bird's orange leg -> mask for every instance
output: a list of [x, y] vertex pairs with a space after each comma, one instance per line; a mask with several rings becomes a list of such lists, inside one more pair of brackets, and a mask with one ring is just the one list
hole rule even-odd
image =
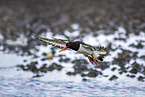
[[98, 64], [93, 55], [91, 55], [93, 59], [93, 60], [98, 67]]
[[85, 55], [89, 60], [93, 65], [93, 62], [89, 57], [88, 55]]
[[89, 61], [93, 64], [93, 62], [88, 56]]

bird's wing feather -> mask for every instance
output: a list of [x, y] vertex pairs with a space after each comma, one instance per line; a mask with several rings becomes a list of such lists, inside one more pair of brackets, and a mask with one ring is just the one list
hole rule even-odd
[[108, 51], [105, 47], [101, 46], [99, 46], [95, 47], [84, 43], [82, 43], [85, 48], [90, 49], [93, 51], [95, 51], [99, 54], [104, 56], [108, 55], [109, 52]]
[[[93, 54], [96, 54], [97, 58], [96, 61], [103, 61], [104, 56], [107, 56], [109, 52], [107, 49], [102, 46], [99, 46], [95, 47], [84, 43], [82, 43], [85, 48], [89, 50], [91, 50], [95, 53]], [[92, 59], [92, 56], [90, 55], [87, 56], [91, 59]], [[87, 55], [85, 54], [84, 54], [85, 56]]]
[[95, 52], [102, 56], [107, 56], [109, 52], [105, 47], [101, 46], [97, 47], [93, 50], [97, 51]]
[[41, 41], [49, 44], [50, 45], [60, 48], [62, 48], [66, 46], [66, 43], [70, 42], [67, 40], [58, 39], [54, 38], [52, 39], [42, 38], [35, 35], [32, 36], [34, 36]]

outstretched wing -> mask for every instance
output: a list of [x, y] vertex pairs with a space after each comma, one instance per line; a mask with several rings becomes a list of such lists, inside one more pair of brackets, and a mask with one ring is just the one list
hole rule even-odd
[[47, 44], [60, 48], [62, 48], [66, 46], [66, 43], [70, 42], [67, 40], [58, 39], [54, 38], [52, 39], [42, 38], [37, 36], [33, 34], [31, 34], [41, 41], [45, 43], [49, 43]]
[[95, 52], [98, 53], [100, 55], [104, 56], [108, 55], [109, 51], [107, 50], [108, 49], [102, 46], [97, 46], [97, 47], [89, 45], [89, 44], [82, 43], [83, 46], [87, 49], [89, 49], [93, 51], [97, 51]]
[[94, 47], [95, 52], [99, 54], [101, 56], [107, 56], [109, 52], [110, 51], [106, 50], [108, 49], [102, 46], [100, 46], [95, 48]]
[[[89, 49], [93, 51], [94, 55], [96, 61], [103, 61], [103, 58], [108, 55], [109, 51], [105, 48], [103, 46], [99, 46], [95, 47], [84, 43], [82, 44], [86, 47], [85, 48]], [[94, 61], [92, 55], [87, 55], [87, 58], [88, 57], [90, 61], [93, 61], [91, 63]], [[86, 54], [84, 54], [85, 55], [86, 57]]]

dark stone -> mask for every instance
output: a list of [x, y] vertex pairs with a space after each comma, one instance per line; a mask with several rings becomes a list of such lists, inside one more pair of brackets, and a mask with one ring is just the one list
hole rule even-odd
[[135, 74], [136, 74], [141, 71], [141, 66], [135, 62], [131, 65], [133, 66], [131, 70], [128, 72]]
[[99, 68], [101, 68], [103, 70], [107, 69], [108, 67], [109, 69], [109, 63], [107, 62], [100, 62], [99, 64]]
[[38, 75], [33, 76], [33, 78], [40, 77], [44, 76], [42, 75], [36, 74]]
[[118, 58], [114, 58], [114, 59], [112, 63], [114, 64], [118, 64], [120, 67], [124, 67], [127, 61], [128, 63], [132, 57], [131, 54], [133, 53], [131, 51], [125, 50], [122, 49], [123, 52], [118, 54]]
[[23, 60], [23, 62], [27, 62], [27, 60]]
[[82, 81], [87, 81], [87, 79], [85, 78], [83, 78]]
[[103, 75], [104, 77], [108, 77], [110, 75]]
[[123, 72], [119, 72], [119, 74], [123, 74]]
[[88, 64], [88, 62], [84, 59], [78, 59], [71, 62], [77, 65], [81, 64], [79, 63], [84, 64]]
[[72, 75], [72, 72], [68, 72], [65, 74]]
[[144, 81], [145, 77], [141, 76], [139, 76], [138, 79], [140, 81]]
[[135, 75], [131, 75], [127, 74], [126, 76], [133, 78], [135, 78]]
[[82, 73], [81, 75], [82, 77], [87, 76], [87, 74]]
[[96, 70], [90, 70], [88, 74], [86, 75], [89, 77], [95, 77], [99, 75], [100, 73]]
[[114, 67], [110, 70], [114, 71], [118, 68]]
[[145, 60], [145, 55], [141, 55], [143, 56], [139, 57]]
[[27, 70], [31, 71], [35, 73], [39, 72], [38, 71], [38, 67], [37, 69], [36, 64], [38, 64], [37, 60], [36, 62], [31, 62], [31, 63], [27, 65]]
[[131, 44], [130, 46], [138, 48], [143, 48], [144, 47], [140, 41], [137, 45]]
[[135, 75], [130, 75], [131, 78], [135, 78]]
[[46, 68], [47, 64], [43, 64], [43, 65], [39, 70], [42, 72], [46, 73], [48, 70], [47, 66]]
[[48, 71], [52, 71], [56, 69], [59, 70], [61, 70], [63, 67], [62, 66], [57, 64], [58, 63], [52, 63], [53, 64], [48, 67], [48, 69], [47, 67]]
[[19, 64], [21, 65], [16, 65], [16, 67], [18, 67], [25, 71], [27, 70], [23, 64]]
[[61, 58], [60, 57], [59, 62], [69, 62], [70, 60], [70, 58]]
[[68, 72], [65, 74], [70, 75], [76, 75], [78, 73], [72, 72]]
[[127, 71], [125, 67], [123, 66], [122, 65], [120, 69], [118, 69], [121, 73], [119, 74], [126, 73], [127, 73]]
[[43, 61], [47, 60], [47, 58], [42, 58], [41, 61]]
[[35, 66], [39, 63], [37, 61], [36, 62], [32, 62], [29, 64], [28, 64], [25, 66], [21, 64], [22, 65], [17, 65], [17, 67], [18, 67], [25, 71], [32, 71], [33, 73], [37, 73], [39, 71], [37, 67]]
[[87, 65], [88, 63], [86, 60], [82, 59], [78, 60], [80, 59], [72, 61], [72, 63], [76, 64], [72, 67], [74, 68], [74, 72], [80, 74], [84, 71], [87, 71], [88, 69]]
[[34, 54], [33, 58], [39, 58], [39, 56], [35, 55]]
[[56, 69], [52, 66], [50, 66], [46, 69], [49, 71], [52, 71]]
[[115, 80], [119, 78], [115, 75], [114, 75], [108, 80], [112, 80], [110, 81]]

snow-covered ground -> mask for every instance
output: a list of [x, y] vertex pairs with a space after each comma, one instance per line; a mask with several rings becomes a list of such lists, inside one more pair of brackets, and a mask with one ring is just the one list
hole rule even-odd
[[[11, 96], [9, 95], [18, 96], [45, 96], [52, 96], [52, 93], [55, 97], [56, 95], [65, 96], [69, 96], [73, 97], [78, 96], [95, 96], [93, 95], [105, 96], [145, 96], [144, 89], [145, 91], [144, 82], [139, 81], [135, 78], [131, 78], [126, 76], [130, 72], [121, 74], [117, 70], [121, 67], [116, 64], [112, 64], [113, 59], [119, 57], [118, 54], [124, 52], [121, 50], [127, 50], [133, 52], [131, 53], [137, 52], [137, 58], [131, 58], [130, 62], [126, 62], [126, 67], [131, 66], [135, 62], [141, 65], [145, 66], [145, 60], [140, 58], [141, 56], [145, 55], [145, 32], [140, 32], [138, 36], [132, 33], [128, 35], [126, 31], [123, 27], [119, 27], [117, 31], [112, 34], [107, 35], [103, 34], [103, 30], [99, 31], [100, 34], [97, 36], [95, 36], [91, 33], [83, 37], [82, 40], [85, 43], [95, 46], [102, 46], [107, 47], [111, 42], [113, 50], [109, 52], [109, 55], [104, 58], [104, 62], [110, 63], [109, 69], [101, 70], [100, 68], [96, 68], [96, 66], [89, 63], [89, 67], [102, 71], [103, 75], [108, 75], [108, 77], [104, 77], [100, 75], [94, 78], [86, 77], [84, 78], [89, 79], [85, 82], [82, 82], [82, 77], [78, 74], [74, 76], [69, 76], [65, 73], [74, 69], [72, 67], [75, 65], [70, 61], [77, 59], [83, 59], [87, 60], [87, 58], [80, 54], [78, 54], [74, 51], [69, 50], [65, 50], [60, 53], [57, 52], [61, 49], [56, 49], [55, 56], [50, 60], [46, 60], [42, 61], [41, 58], [47, 58], [46, 56], [42, 56], [43, 53], [51, 54], [51, 50], [52, 46], [36, 46], [37, 51], [32, 47], [31, 52], [40, 57], [37, 58], [33, 58], [33, 55], [29, 56], [19, 56], [16, 54], [9, 54], [5, 52], [0, 52], [0, 79], [1, 83], [0, 86], [2, 91], [0, 91], [0, 96]], [[37, 67], [40, 68], [44, 64], [48, 64], [48, 66], [55, 62], [56, 63], [62, 65], [64, 68], [60, 71], [55, 70], [53, 71], [48, 71], [47, 73], [43, 74], [44, 76], [36, 78], [32, 78], [33, 74], [32, 72], [19, 70], [15, 65], [20, 64], [27, 65], [28, 63], [37, 61], [38, 63]], [[22, 45], [22, 46], [27, 44], [27, 40], [23, 34], [15, 41], [9, 39], [5, 42], [9, 45]], [[78, 37], [80, 34], [80, 29], [78, 24], [73, 24], [72, 27], [74, 30], [74, 32], [65, 31], [64, 34], [67, 36]], [[64, 35], [54, 35], [49, 29], [46, 34], [41, 34], [40, 37], [50, 38], [67, 39]], [[63, 57], [72, 59], [66, 63], [64, 62], [59, 62], [58, 56], [62, 54], [66, 55]], [[118, 79], [112, 81], [108, 80], [112, 75], [117, 75]], [[135, 46], [139, 43], [140, 41], [143, 46], [142, 48], [138, 48], [130, 45], [134, 44]], [[136, 73], [136, 77], [141, 76], [145, 76], [141, 73]], [[3, 39], [3, 37], [0, 33], [0, 43]], [[117, 69], [113, 71], [111, 69], [115, 67]], [[0, 46], [1, 50], [4, 46]], [[27, 62], [23, 62], [23, 60], [27, 60]], [[24, 84], [24, 86], [20, 85]]]

